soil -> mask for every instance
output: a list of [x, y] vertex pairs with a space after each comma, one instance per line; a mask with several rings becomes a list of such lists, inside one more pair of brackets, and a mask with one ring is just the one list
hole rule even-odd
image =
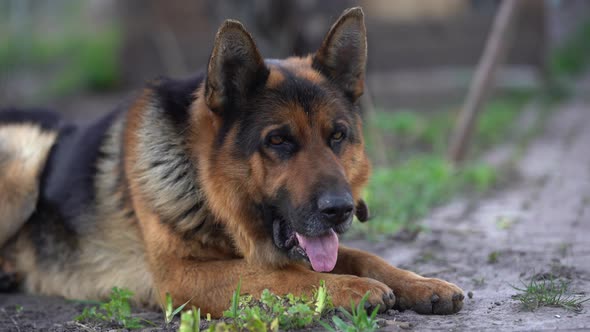
[[[528, 146], [514, 167], [518, 175], [511, 184], [482, 199], [460, 199], [437, 209], [425, 220], [426, 230], [410, 242], [391, 240], [374, 243], [363, 241], [348, 241], [348, 245], [359, 247], [379, 254], [394, 265], [412, 270], [426, 276], [442, 278], [458, 284], [466, 293], [465, 305], [459, 314], [447, 316], [422, 316], [409, 311], [403, 312], [392, 311], [380, 316], [385, 330], [444, 330], [455, 331], [496, 330], [501, 331], [563, 329], [590, 330], [590, 302], [579, 312], [568, 311], [562, 308], [544, 307], [531, 311], [524, 308], [513, 296], [519, 292], [512, 287], [539, 276], [561, 278], [570, 282], [573, 290], [588, 297], [590, 288], [590, 111], [589, 102], [577, 98], [553, 111], [544, 129]], [[32, 296], [21, 294], [0, 294], [0, 331], [71, 331], [112, 330], [114, 326], [92, 326], [76, 323], [71, 320], [82, 311], [84, 304], [64, 300], [60, 298]], [[177, 322], [166, 328], [161, 312], [137, 311], [141, 317], [155, 322], [157, 326], [147, 330], [176, 330]]]
[[520, 287], [532, 277], [559, 278], [569, 281], [573, 292], [587, 297], [590, 289], [590, 114], [587, 102], [576, 100], [560, 107], [552, 113], [542, 133], [528, 147], [516, 165], [518, 179], [504, 189], [480, 201], [459, 200], [435, 210], [425, 222], [428, 230], [411, 243], [384, 243], [364, 246], [377, 252], [393, 264], [428, 276], [446, 279], [457, 284], [470, 293], [461, 312], [451, 316], [422, 316], [411, 312], [395, 313], [396, 321], [410, 322], [415, 330], [496, 330], [500, 331], [523, 330], [571, 329], [590, 330], [589, 301], [579, 314], [560, 308], [545, 307], [532, 311], [527, 310], [512, 296], [518, 293], [513, 286]]

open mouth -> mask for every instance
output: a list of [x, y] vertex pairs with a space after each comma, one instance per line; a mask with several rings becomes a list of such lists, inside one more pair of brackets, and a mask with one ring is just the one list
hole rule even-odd
[[292, 229], [287, 221], [280, 219], [273, 219], [273, 238], [275, 245], [280, 248], [286, 250], [291, 257], [296, 258], [303, 258], [309, 261], [314, 271], [321, 272], [328, 272], [333, 270], [336, 264], [338, 253], [339, 240], [335, 230], [331, 228], [326, 232], [317, 236], [310, 236], [301, 234]]

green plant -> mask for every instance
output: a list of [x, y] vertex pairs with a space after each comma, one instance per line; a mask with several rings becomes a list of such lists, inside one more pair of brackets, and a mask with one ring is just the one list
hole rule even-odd
[[142, 328], [144, 326], [141, 319], [132, 317], [131, 312], [131, 306], [129, 301], [133, 294], [130, 290], [113, 287], [109, 302], [101, 303], [99, 307], [90, 307], [84, 308], [83, 313], [75, 318], [76, 321], [102, 321], [114, 323], [122, 327], [130, 329]]
[[166, 293], [166, 302], [164, 310], [165, 316], [165, 324], [169, 324], [172, 320], [179, 312], [183, 310], [186, 305], [192, 300], [190, 299], [186, 302], [175, 309], [174, 309], [173, 305], [173, 301], [171, 295], [168, 293]]
[[424, 216], [436, 206], [447, 201], [457, 193], [472, 190], [479, 192], [486, 192], [496, 182], [496, 170], [490, 166], [478, 163], [469, 163], [455, 169], [449, 162], [442, 158], [428, 155], [414, 157], [389, 168], [376, 168], [363, 195], [372, 211], [373, 219], [359, 228], [355, 225], [355, 231], [373, 234], [390, 234], [402, 228], [412, 230], [420, 226], [415, 224], [416, 220]]
[[532, 97], [532, 92], [525, 90], [515, 90], [492, 99], [486, 105], [477, 119], [477, 128], [474, 137], [476, 147], [480, 149], [490, 148], [489, 147], [502, 141], [507, 135], [511, 134], [511, 128], [514, 128], [515, 121], [526, 103]]
[[351, 311], [349, 312], [343, 308], [339, 308], [341, 312], [349, 322], [346, 322], [336, 315], [331, 318], [336, 329], [324, 322], [319, 323], [327, 330], [335, 332], [335, 331], [352, 332], [370, 332], [375, 331], [379, 328], [376, 317], [379, 307], [378, 305], [369, 315], [364, 307], [370, 293], [368, 291], [356, 307], [351, 300]]
[[262, 292], [260, 299], [256, 299], [249, 295], [244, 295], [240, 296], [241, 284], [240, 282], [232, 297], [230, 308], [224, 312], [224, 317], [230, 321], [217, 323], [209, 327], [209, 331], [276, 331], [280, 328], [285, 330], [305, 328], [319, 321], [322, 316], [326, 312], [332, 308], [331, 301], [328, 295], [325, 284], [323, 280], [311, 299], [304, 296], [297, 296], [290, 294], [282, 297], [274, 294], [267, 289]]
[[10, 34], [0, 44], [0, 71], [12, 71], [19, 68], [32, 68], [38, 71], [48, 72], [53, 74], [52, 84], [47, 86], [41, 94], [50, 96], [59, 95], [65, 95], [84, 89], [100, 91], [113, 88], [121, 81], [118, 55], [121, 45], [121, 34], [119, 28], [111, 26], [107, 28], [90, 31], [72, 30], [55, 36], [50, 34], [46, 35], [42, 33]]
[[501, 253], [497, 251], [493, 251], [489, 253], [487, 261], [490, 264], [496, 264], [498, 261], [500, 254]]
[[241, 290], [241, 278], [238, 283], [237, 288], [234, 292], [232, 296], [231, 305], [229, 310], [224, 312], [224, 317], [235, 319], [233, 320], [238, 319], [239, 315], [240, 296]]
[[181, 320], [178, 332], [200, 332], [200, 325], [201, 321], [200, 314], [200, 308], [198, 309], [194, 307], [190, 310], [186, 311], [181, 314]]
[[[404, 111], [388, 112], [381, 111], [376, 113], [374, 119], [370, 125], [379, 129], [384, 136], [386, 143], [390, 143], [394, 148], [388, 150], [393, 152], [388, 156], [390, 160], [394, 161], [404, 159], [405, 155], [404, 151], [417, 152], [438, 152], [442, 153], [446, 144], [446, 138], [452, 126], [452, 118], [450, 112], [441, 112], [427, 115], [417, 112]], [[369, 150], [373, 147], [369, 146]]]
[[511, 286], [516, 290], [522, 292], [512, 297], [519, 300], [524, 307], [529, 310], [534, 310], [543, 306], [551, 306], [564, 308], [564, 309], [577, 312], [581, 311], [583, 303], [588, 302], [590, 298], [578, 296], [572, 293], [569, 289], [570, 283], [564, 280], [557, 280], [552, 278], [537, 280], [533, 278], [527, 283], [521, 281], [522, 287]]
[[590, 19], [586, 19], [565, 41], [565, 42], [554, 50], [550, 56], [549, 66], [552, 75], [558, 78], [564, 76], [571, 76], [581, 72], [590, 64]]
[[[434, 112], [377, 112], [369, 125], [378, 128], [387, 147], [385, 159], [390, 161], [390, 165], [377, 165], [374, 170], [363, 196], [371, 209], [372, 221], [361, 226], [355, 224], [352, 233], [374, 236], [381, 236], [394, 233], [404, 228], [412, 233], [418, 232], [421, 228], [416, 222], [425, 216], [435, 207], [448, 201], [457, 195], [469, 193], [484, 193], [491, 189], [499, 180], [498, 169], [482, 162], [469, 161], [457, 166], [451, 165], [444, 156], [456, 113], [451, 109]], [[519, 141], [526, 141], [529, 131], [522, 132], [515, 130], [516, 120], [524, 106], [533, 97], [534, 91], [523, 89], [515, 89], [494, 97], [485, 107], [477, 121], [477, 131], [473, 137], [473, 156], [477, 156], [495, 144], [505, 141], [507, 137]], [[369, 152], [374, 150], [371, 140], [367, 140], [367, 148]]]

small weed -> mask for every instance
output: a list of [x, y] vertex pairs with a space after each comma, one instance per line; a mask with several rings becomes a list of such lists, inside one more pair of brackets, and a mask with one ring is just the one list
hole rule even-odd
[[567, 281], [555, 279], [548, 279], [536, 280], [533, 278], [527, 283], [521, 281], [522, 287], [511, 286], [516, 290], [522, 292], [512, 297], [519, 300], [526, 309], [533, 310], [543, 306], [547, 306], [560, 307], [571, 311], [578, 312], [582, 310], [582, 304], [590, 300], [589, 298], [573, 294], [569, 289], [570, 283]]
[[181, 319], [179, 328], [177, 332], [200, 332], [200, 325], [201, 321], [200, 314], [200, 310], [194, 307], [190, 310], [186, 311], [181, 314]]
[[174, 309], [173, 305], [173, 301], [171, 295], [168, 293], [166, 293], [166, 302], [164, 310], [163, 310], [165, 314], [165, 322], [167, 326], [177, 314], [184, 309], [184, 307], [192, 300], [190, 299], [186, 302], [175, 309]]
[[436, 261], [437, 259], [436, 255], [433, 251], [429, 250], [426, 250], [421, 253], [421, 255], [416, 259], [416, 263], [426, 263]]
[[351, 300], [351, 312], [349, 312], [345, 309], [341, 307], [339, 309], [342, 313], [350, 322], [346, 322], [336, 315], [331, 318], [336, 329], [324, 322], [319, 322], [326, 330], [334, 332], [338, 331], [349, 332], [370, 332], [375, 331], [379, 328], [376, 317], [379, 307], [378, 305], [369, 315], [364, 307], [370, 293], [368, 291], [356, 307]]
[[487, 262], [489, 263], [487, 264], [496, 264], [498, 261], [500, 254], [498, 251], [492, 251], [488, 256]]
[[497, 218], [496, 223], [496, 227], [501, 230], [505, 230], [509, 229], [514, 225], [515, 221], [515, 220], [505, 216], [501, 216]]
[[486, 282], [484, 277], [476, 277], [478, 278], [473, 278], [472, 281], [474, 285], [474, 286], [479, 287], [484, 286]]
[[229, 319], [229, 322], [221, 322], [209, 327], [209, 331], [278, 331], [278, 328], [288, 330], [305, 328], [319, 321], [323, 314], [333, 307], [323, 280], [311, 300], [303, 296], [299, 297], [292, 294], [289, 294], [283, 297], [275, 295], [268, 290], [263, 291], [259, 300], [254, 298], [250, 295], [246, 295], [240, 296], [241, 286], [240, 282], [232, 297], [230, 308], [224, 312], [224, 317]]
[[130, 329], [135, 329], [144, 327], [142, 320], [131, 316], [131, 308], [129, 300], [134, 294], [130, 290], [113, 287], [110, 297], [110, 301], [103, 303], [101, 303], [99, 307], [88, 307], [83, 310], [82, 314], [75, 318], [76, 321], [102, 321], [114, 323], [122, 327]]
[[560, 244], [557, 251], [562, 257], [566, 257], [568, 254], [569, 251], [570, 253], [571, 247], [572, 245], [569, 243], [563, 243], [561, 244]]
[[20, 305], [15, 305], [15, 311], [17, 314], [23, 311], [24, 309], [24, 307]]

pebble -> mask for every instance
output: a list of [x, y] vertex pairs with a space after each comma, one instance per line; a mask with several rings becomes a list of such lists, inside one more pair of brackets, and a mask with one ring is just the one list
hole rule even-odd
[[469, 299], [472, 299], [473, 297], [473, 292], [471, 291], [469, 291], [468, 294], [467, 293]]

